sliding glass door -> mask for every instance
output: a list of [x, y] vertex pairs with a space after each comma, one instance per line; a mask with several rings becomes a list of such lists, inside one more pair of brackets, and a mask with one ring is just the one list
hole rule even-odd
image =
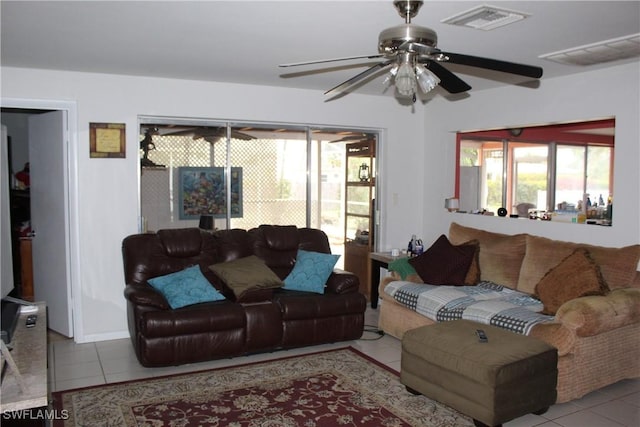
[[191, 120], [142, 117], [140, 123], [140, 200], [141, 231], [153, 231], [168, 228], [198, 227], [202, 217], [207, 217], [215, 229], [237, 228], [247, 229], [264, 224], [307, 226], [322, 229], [327, 233], [334, 253], [343, 253], [345, 221], [346, 146], [360, 140], [377, 140], [379, 132], [356, 129], [343, 129], [277, 124], [233, 123], [210, 120]]

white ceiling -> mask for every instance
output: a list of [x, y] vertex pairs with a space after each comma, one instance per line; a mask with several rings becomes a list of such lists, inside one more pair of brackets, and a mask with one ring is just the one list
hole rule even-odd
[[[1, 65], [6, 66], [150, 76], [326, 90], [362, 71], [374, 62], [358, 61], [280, 69], [277, 64], [329, 58], [376, 54], [378, 34], [384, 29], [404, 23], [390, 1], [145, 1], [13, 1], [1, 0]], [[541, 66], [545, 71], [542, 79], [581, 72], [632, 61], [639, 58], [589, 66], [564, 65], [537, 58], [540, 55], [640, 32], [640, 1], [431, 1], [427, 0], [412, 23], [433, 28], [438, 34], [438, 47], [446, 51]], [[439, 23], [444, 19], [481, 4], [487, 4], [519, 11], [532, 15], [524, 20], [489, 32]], [[474, 88], [471, 92], [506, 84], [525, 83], [524, 78], [462, 66], [446, 66]], [[353, 90], [359, 93], [384, 94], [383, 78], [379, 77]], [[443, 96], [447, 93], [439, 88], [434, 94]]]

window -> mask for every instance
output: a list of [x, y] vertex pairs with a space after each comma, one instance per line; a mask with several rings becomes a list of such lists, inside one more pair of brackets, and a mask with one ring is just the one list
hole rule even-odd
[[197, 227], [201, 215], [213, 216], [213, 226], [218, 229], [237, 228], [249, 229], [264, 224], [292, 225], [322, 229], [328, 236], [333, 253], [342, 254], [345, 237], [345, 166], [347, 145], [351, 142], [378, 138], [378, 133], [351, 129], [334, 129], [280, 124], [230, 123], [225, 122], [151, 118], [141, 118], [140, 133], [140, 201], [141, 229], [154, 231], [169, 228]]
[[[527, 217], [530, 211], [537, 211], [537, 215], [555, 213], [546, 217], [580, 223], [583, 218], [606, 224], [610, 222], [611, 211], [608, 207], [612, 201], [613, 187], [614, 119], [607, 119], [568, 124], [458, 133], [458, 170], [456, 186], [456, 194], [460, 201], [460, 209], [466, 211], [488, 211], [495, 212], [501, 207], [506, 207], [509, 213]], [[585, 218], [577, 214], [584, 213]]]

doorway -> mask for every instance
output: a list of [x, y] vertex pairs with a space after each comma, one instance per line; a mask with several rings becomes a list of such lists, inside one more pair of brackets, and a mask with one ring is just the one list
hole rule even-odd
[[[76, 166], [75, 156], [70, 155], [75, 151], [75, 133], [69, 131], [76, 128], [75, 115], [76, 103], [67, 102], [2, 99], [2, 122], [7, 125], [9, 135], [17, 135], [11, 139], [11, 165], [12, 171], [11, 188], [21, 192], [23, 216], [18, 219], [26, 238], [31, 236], [34, 260], [32, 267], [34, 282], [32, 299], [43, 300], [47, 303], [49, 328], [65, 336], [78, 338], [77, 318], [72, 315], [78, 313], [77, 307], [73, 307], [72, 284], [77, 283], [74, 279], [77, 275], [77, 235], [71, 225], [77, 217], [76, 201], [77, 195], [70, 184], [75, 176]], [[36, 234], [39, 238], [29, 235], [35, 220], [34, 209], [38, 211], [41, 219]], [[24, 289], [16, 283], [16, 297], [23, 297]], [[51, 215], [50, 207], [52, 203], [58, 207], [59, 215]], [[20, 252], [12, 251], [18, 263], [22, 262]], [[27, 176], [26, 183], [15, 178], [19, 171], [23, 180]], [[44, 200], [43, 194], [52, 194], [55, 198]], [[52, 229], [57, 231], [54, 237], [47, 232]], [[49, 268], [53, 268], [57, 272], [52, 275]], [[35, 174], [33, 165], [39, 165]], [[24, 281], [21, 273], [17, 279]], [[42, 204], [47, 205], [46, 209], [41, 208]]]

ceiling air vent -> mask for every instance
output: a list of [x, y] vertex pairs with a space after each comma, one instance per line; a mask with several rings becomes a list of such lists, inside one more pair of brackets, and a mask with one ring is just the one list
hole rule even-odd
[[538, 56], [539, 58], [553, 61], [564, 64], [585, 66], [632, 58], [640, 56], [640, 33], [626, 36], [568, 49]]
[[522, 20], [531, 15], [524, 13], [488, 5], [482, 5], [442, 20], [441, 22], [453, 25], [461, 26], [488, 31], [497, 28]]

